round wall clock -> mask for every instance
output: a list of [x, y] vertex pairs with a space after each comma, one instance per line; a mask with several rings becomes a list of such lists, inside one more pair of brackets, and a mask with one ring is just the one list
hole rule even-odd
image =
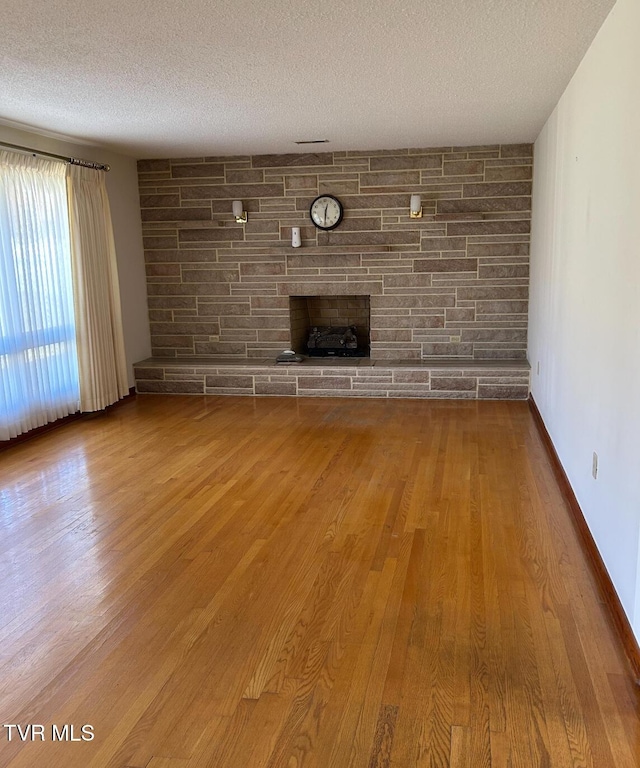
[[339, 225], [343, 217], [343, 207], [340, 201], [335, 197], [331, 195], [321, 195], [314, 200], [310, 207], [310, 217], [314, 225], [321, 230], [329, 230], [333, 229]]

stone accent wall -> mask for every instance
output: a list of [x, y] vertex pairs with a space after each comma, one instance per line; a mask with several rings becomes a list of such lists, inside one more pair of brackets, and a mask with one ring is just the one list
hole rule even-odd
[[[153, 355], [164, 358], [204, 357], [271, 358], [290, 344], [289, 296], [370, 296], [372, 359], [525, 359], [526, 351], [529, 237], [531, 210], [532, 145], [495, 146], [382, 151], [151, 160], [138, 162]], [[312, 199], [323, 192], [340, 198], [346, 212], [339, 228], [321, 233], [309, 222], [308, 211]], [[236, 224], [230, 209], [234, 199], [242, 200], [249, 215], [248, 224]], [[410, 194], [422, 194], [423, 219], [409, 218]], [[291, 245], [291, 227], [301, 226], [303, 246], [294, 250]]]

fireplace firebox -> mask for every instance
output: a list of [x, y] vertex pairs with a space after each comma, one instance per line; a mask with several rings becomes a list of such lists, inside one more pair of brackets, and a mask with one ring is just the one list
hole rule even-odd
[[291, 347], [298, 353], [312, 356], [359, 357], [368, 357], [370, 353], [370, 297], [361, 295], [357, 296], [343, 296], [290, 296], [291, 338]]

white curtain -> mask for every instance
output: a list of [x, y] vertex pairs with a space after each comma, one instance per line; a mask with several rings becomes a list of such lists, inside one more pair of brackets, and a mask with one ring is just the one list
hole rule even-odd
[[94, 411], [102, 409], [128, 394], [128, 381], [124, 345], [115, 249], [104, 172], [71, 164], [67, 169], [67, 181], [72, 263], [80, 387], [80, 411]]
[[79, 395], [69, 234], [64, 163], [3, 151], [0, 155], [0, 440], [5, 440], [79, 410]]

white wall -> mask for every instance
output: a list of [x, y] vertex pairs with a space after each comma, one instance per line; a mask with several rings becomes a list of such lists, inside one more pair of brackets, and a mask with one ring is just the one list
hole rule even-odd
[[55, 138], [0, 125], [0, 140], [22, 146], [109, 164], [112, 168], [107, 174], [107, 184], [113, 221], [118, 267], [126, 353], [129, 375], [129, 387], [134, 386], [132, 364], [150, 355], [150, 342], [144, 262], [136, 164], [134, 159], [92, 146], [72, 143]]
[[[640, 44], [640, 1], [618, 0], [535, 143], [529, 349], [534, 397], [637, 638], [640, 640], [640, 577], [639, 566], [640, 508]], [[595, 450], [599, 458], [598, 479], [591, 478], [592, 454]]]

